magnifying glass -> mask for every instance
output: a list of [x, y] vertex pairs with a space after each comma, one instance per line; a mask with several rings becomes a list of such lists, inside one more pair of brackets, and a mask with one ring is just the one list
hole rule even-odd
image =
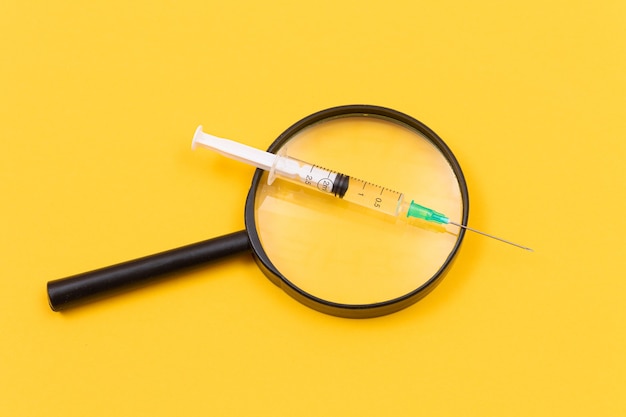
[[[58, 311], [135, 286], [145, 284], [164, 274], [250, 250], [260, 268], [269, 279], [298, 301], [321, 312], [342, 317], [363, 318], [388, 314], [409, 306], [430, 292], [445, 276], [460, 248], [467, 225], [469, 204], [467, 186], [459, 164], [447, 145], [429, 128], [410, 116], [388, 108], [368, 105], [349, 105], [322, 110], [294, 123], [269, 146], [271, 161], [309, 161], [305, 168], [310, 170], [310, 180], [304, 172], [294, 182], [284, 178], [288, 168], [270, 166], [255, 172], [245, 206], [245, 230], [173, 250], [47, 283], [51, 309]], [[423, 221], [428, 212], [415, 213], [416, 219], [399, 218], [390, 212], [420, 210], [443, 214], [448, 223]], [[413, 197], [411, 204], [403, 200], [405, 195]], [[365, 204], [354, 204], [360, 198], [366, 198]]]

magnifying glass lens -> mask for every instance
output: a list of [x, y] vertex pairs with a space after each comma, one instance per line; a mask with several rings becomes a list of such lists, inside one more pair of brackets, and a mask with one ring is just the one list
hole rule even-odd
[[[458, 229], [419, 221], [410, 223], [382, 213], [355, 205], [329, 194], [324, 194], [278, 179], [268, 186], [266, 172], [259, 181], [254, 201], [256, 230], [265, 255], [287, 284], [308, 297], [318, 299], [325, 303], [356, 307], [385, 303], [407, 296], [430, 282], [447, 264], [456, 250], [459, 240]], [[298, 130], [286, 139], [277, 152], [364, 180], [357, 184], [376, 184], [404, 193], [418, 203], [444, 213], [452, 220], [461, 219], [464, 211], [461, 185], [449, 160], [435, 144], [419, 131], [397, 120], [378, 115], [347, 114], [322, 120]]]

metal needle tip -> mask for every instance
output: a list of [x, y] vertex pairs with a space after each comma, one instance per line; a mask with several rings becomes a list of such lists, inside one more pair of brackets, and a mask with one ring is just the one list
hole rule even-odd
[[534, 250], [530, 248], [510, 241], [478, 230], [469, 227], [461, 224], [450, 221], [448, 223], [471, 231], [488, 237], [511, 245], [531, 252], [534, 252]]

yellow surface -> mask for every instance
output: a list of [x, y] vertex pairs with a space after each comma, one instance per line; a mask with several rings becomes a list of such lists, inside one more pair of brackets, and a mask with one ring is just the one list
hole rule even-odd
[[[394, 415], [455, 416], [626, 416], [626, 287], [624, 194], [626, 139], [626, 5], [625, 1], [425, 2], [336, 1], [298, 2], [31, 1], [6, 0], [0, 4], [0, 192], [3, 197], [0, 248], [0, 414], [8, 416], [245, 416]], [[206, 152], [189, 151], [191, 135], [200, 122], [211, 132], [263, 148], [294, 121], [322, 108], [349, 103], [381, 104], [408, 113], [434, 129], [455, 152], [470, 186], [470, 225], [533, 246], [534, 255], [478, 236], [468, 236], [453, 269], [435, 291], [413, 307], [387, 317], [361, 321], [329, 317], [298, 304], [269, 282], [247, 256], [179, 276], [167, 282], [62, 314], [49, 311], [44, 284], [53, 279], [241, 229], [245, 196], [253, 169]]]

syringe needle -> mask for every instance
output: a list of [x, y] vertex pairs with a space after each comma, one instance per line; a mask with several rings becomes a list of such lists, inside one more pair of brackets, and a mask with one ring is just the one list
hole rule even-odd
[[448, 221], [448, 223], [468, 230], [500, 241], [517, 247], [531, 252], [535, 252], [531, 248], [512, 242], [496, 236], [483, 232], [461, 224], [450, 221]]

